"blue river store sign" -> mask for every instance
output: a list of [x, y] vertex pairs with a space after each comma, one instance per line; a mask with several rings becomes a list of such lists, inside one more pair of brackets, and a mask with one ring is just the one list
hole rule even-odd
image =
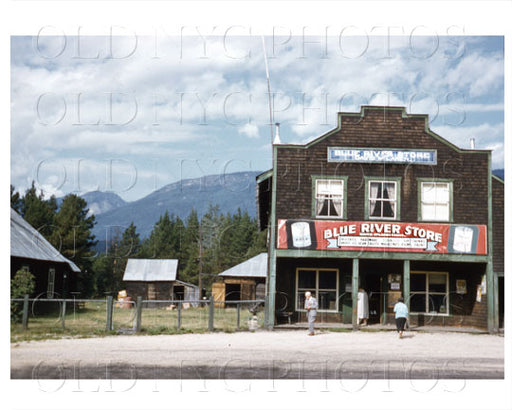
[[425, 165], [437, 165], [437, 150], [408, 150], [373, 148], [350, 148], [328, 147], [328, 162], [376, 163], [416, 164]]

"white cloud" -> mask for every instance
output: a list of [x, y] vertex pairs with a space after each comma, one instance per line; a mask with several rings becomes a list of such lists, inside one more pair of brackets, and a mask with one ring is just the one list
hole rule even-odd
[[254, 124], [250, 123], [246, 124], [240, 128], [239, 129], [239, 133], [246, 135], [249, 138], [258, 138], [259, 136], [259, 131], [258, 127]]
[[[128, 32], [128, 37], [114, 38], [113, 54], [127, 58], [109, 59], [110, 47], [106, 37], [82, 37], [79, 45], [76, 38], [70, 37], [63, 53], [55, 58], [42, 58], [59, 50], [59, 38], [45, 39], [38, 50], [29, 38], [13, 38], [12, 43], [11, 96], [11, 180], [14, 185], [25, 185], [33, 176], [33, 163], [80, 158], [91, 162], [111, 158], [128, 158], [143, 167], [150, 167], [147, 158], [194, 158], [198, 155], [219, 158], [231, 155], [234, 149], [241, 150], [237, 156], [264, 163], [266, 151], [259, 150], [260, 130], [265, 136], [269, 121], [267, 88], [260, 37], [229, 37], [225, 44], [223, 38], [204, 34], [204, 38], [187, 37], [183, 40], [160, 33], [158, 37], [137, 37], [137, 43]], [[503, 134], [495, 120], [485, 115], [503, 112], [503, 57], [500, 50], [483, 53], [479, 42], [468, 41], [462, 50], [460, 41], [441, 41], [434, 53], [430, 39], [415, 38], [412, 47], [407, 37], [370, 37], [367, 49], [360, 38], [343, 37], [342, 49], [338, 37], [307, 39], [321, 42], [304, 44], [300, 35], [283, 44], [279, 37], [274, 44], [267, 38], [271, 86], [274, 93], [274, 122], [281, 122], [281, 138], [285, 142], [310, 140], [335, 127], [338, 111], [358, 111], [363, 104], [386, 104], [406, 106], [408, 112], [429, 114], [431, 124], [444, 126], [457, 109], [464, 110], [465, 120], [463, 125], [485, 135], [486, 144], [502, 144]], [[453, 127], [438, 128], [441, 135], [462, 142], [466, 133]]]

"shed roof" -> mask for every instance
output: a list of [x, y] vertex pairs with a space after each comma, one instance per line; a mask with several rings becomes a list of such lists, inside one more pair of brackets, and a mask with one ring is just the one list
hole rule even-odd
[[10, 232], [11, 256], [16, 257], [62, 263], [67, 263], [73, 272], [80, 272], [80, 269], [72, 262], [66, 258], [56, 249], [33, 227], [19, 215], [16, 211], [11, 208], [11, 228]]
[[177, 276], [178, 260], [174, 259], [128, 259], [123, 278], [123, 281], [147, 281], [151, 282], [160, 281], [175, 281]]
[[244, 277], [263, 278], [267, 277], [268, 266], [267, 253], [260, 253], [260, 254], [237, 265], [221, 273], [217, 276], [228, 277]]

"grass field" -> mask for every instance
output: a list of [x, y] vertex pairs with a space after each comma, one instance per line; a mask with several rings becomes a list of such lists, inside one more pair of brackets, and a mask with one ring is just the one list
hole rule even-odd
[[[53, 306], [53, 312], [39, 313], [31, 308], [29, 314], [28, 329], [24, 332], [21, 324], [11, 322], [11, 342], [30, 340], [39, 340], [72, 337], [94, 337], [121, 333], [126, 334], [133, 333], [135, 328], [136, 312], [135, 308], [125, 309], [115, 303], [113, 317], [114, 331], [106, 331], [106, 302], [88, 302], [84, 304], [67, 303], [63, 328], [59, 305]], [[169, 310], [169, 303], [150, 307], [143, 306], [142, 313], [141, 334], [150, 334], [204, 333], [208, 331], [209, 315], [209, 306], [182, 309], [180, 327], [178, 331], [178, 313], [177, 309]], [[234, 307], [214, 309], [214, 330], [229, 332], [237, 331], [237, 309]], [[240, 308], [239, 330], [248, 330], [248, 323], [252, 316], [245, 305]], [[263, 311], [257, 314], [259, 327], [263, 324]]]

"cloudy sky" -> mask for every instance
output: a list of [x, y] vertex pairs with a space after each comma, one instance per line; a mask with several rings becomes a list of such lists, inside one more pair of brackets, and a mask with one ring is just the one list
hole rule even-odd
[[[61, 35], [48, 28], [42, 30], [40, 36], [11, 36], [11, 184], [23, 192], [33, 181], [48, 194], [84, 193], [95, 189], [113, 191], [126, 200], [135, 200], [167, 184], [181, 179], [246, 170], [263, 171], [271, 167], [269, 109], [262, 39], [237, 25], [214, 29], [191, 29], [182, 36], [157, 31], [151, 36], [140, 36], [127, 32], [114, 32], [112, 36]], [[461, 148], [469, 148], [469, 139], [475, 137], [477, 148], [493, 149], [493, 168], [503, 168], [504, 112], [504, 42], [501, 36], [361, 36], [349, 30], [316, 37], [297, 35], [284, 28], [276, 28], [274, 36], [265, 37], [273, 103], [273, 120], [281, 123], [281, 140], [286, 143], [303, 143], [335, 127], [337, 111], [359, 111], [364, 104], [405, 106], [409, 113], [429, 114], [431, 129]]]

